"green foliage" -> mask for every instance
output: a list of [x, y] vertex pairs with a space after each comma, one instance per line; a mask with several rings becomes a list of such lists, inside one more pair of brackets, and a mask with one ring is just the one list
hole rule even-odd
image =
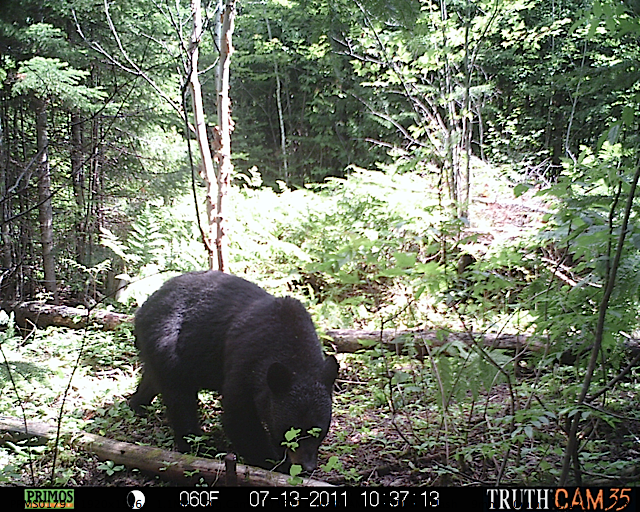
[[62, 261], [67, 264], [70, 269], [71, 276], [67, 281], [70, 290], [76, 292], [87, 292], [94, 300], [98, 300], [98, 288], [103, 286], [111, 266], [111, 262], [108, 258], [91, 267], [87, 267], [71, 259], [66, 258]]
[[555, 176], [561, 167], [563, 157], [580, 153], [580, 146], [593, 146], [602, 134], [603, 127], [619, 119], [636, 87], [638, 72], [631, 62], [638, 32], [637, 19], [629, 15], [622, 3], [594, 1], [592, 8], [580, 2], [552, 5], [545, 2], [529, 3], [509, 17], [500, 18], [499, 31], [492, 38], [493, 48], [501, 47], [501, 51], [488, 53], [485, 68], [492, 74], [496, 88], [502, 92], [488, 108], [484, 116], [493, 148], [494, 159], [519, 160], [532, 172]]
[[309, 189], [291, 190], [286, 188], [278, 195], [269, 189], [255, 190], [247, 187], [233, 189], [230, 202], [233, 207], [230, 229], [232, 268], [234, 272], [273, 276], [271, 285], [287, 283], [297, 288], [313, 302], [322, 302], [322, 308], [330, 308], [332, 303], [339, 303], [343, 307], [343, 313], [363, 318], [383, 307], [384, 295], [401, 283], [411, 288], [437, 290], [444, 289], [446, 276], [436, 262], [449, 242], [443, 235], [441, 223], [446, 219], [432, 193], [432, 181], [418, 174], [359, 170], [355, 170], [347, 179], [332, 179], [313, 193]]
[[[61, 391], [65, 389], [73, 367], [78, 360], [78, 350], [84, 336], [86, 350], [74, 377], [72, 389], [66, 401], [66, 413], [62, 416], [63, 432], [75, 432], [91, 423], [93, 414], [103, 407], [105, 397], [122, 396], [134, 386], [134, 374], [132, 365], [133, 349], [130, 339], [116, 339], [110, 334], [91, 331], [86, 332], [63, 329], [51, 329], [33, 332], [27, 341], [19, 337], [6, 337], [0, 332], [0, 342], [5, 359], [0, 366], [0, 414], [16, 417], [16, 403], [20, 403], [27, 420], [51, 422], [58, 417]], [[26, 447], [22, 442], [0, 449], [0, 465], [14, 469], [4, 474], [13, 484], [34, 485], [29, 475], [30, 460], [40, 460], [36, 468], [37, 481], [44, 481], [50, 477], [50, 446]], [[84, 476], [84, 464], [77, 464], [77, 455], [71, 448], [60, 453], [59, 467], [56, 473], [54, 485], [78, 485]], [[109, 423], [117, 430], [118, 426], [111, 415]], [[9, 371], [16, 387], [9, 385]], [[129, 421], [133, 421], [134, 414], [129, 410], [130, 416]]]
[[322, 429], [318, 427], [314, 427], [310, 429], [301, 437], [301, 429], [292, 427], [284, 434], [285, 440], [280, 444], [293, 451], [295, 451], [299, 446], [299, 442], [306, 437], [318, 437], [322, 431]]
[[303, 479], [298, 476], [302, 471], [302, 467], [296, 464], [292, 464], [289, 470], [290, 477], [287, 481], [288, 484], [293, 486], [303, 484]]
[[[625, 196], [629, 193], [629, 180], [633, 154], [618, 143], [613, 146], [606, 143], [596, 155], [586, 147], [574, 166], [568, 167], [555, 185], [544, 191], [549, 196], [562, 198], [563, 204], [544, 236], [555, 244], [560, 254], [560, 264], [570, 264], [575, 282], [554, 280], [538, 303], [537, 329], [549, 336], [555, 347], [552, 354], [558, 355], [568, 349], [577, 353], [589, 346], [594, 332], [603, 291], [609, 276], [613, 255], [620, 233], [620, 223]], [[612, 355], [618, 352], [624, 341], [622, 334], [633, 331], [638, 323], [637, 307], [640, 297], [640, 256], [637, 240], [640, 236], [637, 230], [637, 222], [631, 222], [624, 247], [615, 288], [608, 305], [605, 335], [603, 342], [604, 353]], [[637, 217], [637, 209], [633, 208], [632, 219]]]
[[33, 53], [40, 56], [55, 57], [59, 57], [64, 56], [64, 60], [72, 52], [64, 30], [49, 23], [34, 23], [15, 33], [16, 36], [19, 41]]
[[90, 109], [95, 101], [106, 99], [106, 93], [98, 88], [86, 87], [79, 83], [89, 75], [87, 71], [73, 69], [69, 67], [68, 63], [55, 59], [40, 57], [35, 57], [21, 64], [18, 70], [19, 79], [13, 86], [13, 93], [18, 94], [24, 94], [31, 93], [42, 99], [55, 99], [74, 107], [79, 108]]
[[[380, 128], [370, 115], [365, 114], [358, 99], [360, 87], [354, 82], [347, 56], [343, 55], [335, 41], [342, 39], [341, 29], [352, 22], [355, 6], [345, 2], [327, 4], [318, 1], [280, 2], [270, 0], [266, 2], [242, 4], [239, 11], [234, 38], [235, 53], [233, 58], [231, 75], [236, 126], [234, 134], [235, 167], [246, 174], [255, 166], [270, 186], [280, 179], [290, 185], [321, 181], [327, 176], [343, 176], [348, 165], [356, 162], [363, 166], [373, 166], [376, 161], [389, 161], [384, 145], [372, 146], [364, 139], [383, 140], [390, 130]], [[288, 168], [284, 169], [281, 145], [280, 122], [284, 124]], [[278, 81], [280, 88], [282, 112], [278, 110]]]
[[122, 274], [117, 276], [131, 282], [119, 300], [126, 302], [131, 298], [139, 305], [172, 274], [161, 274], [169, 272], [184, 272], [206, 268], [206, 258], [201, 243], [197, 238], [199, 234], [191, 219], [190, 207], [187, 196], [183, 202], [174, 204], [167, 208], [147, 204], [145, 208], [138, 213], [124, 242], [107, 228], [102, 228], [102, 244], [112, 252], [118, 259]]
[[105, 472], [109, 476], [113, 476], [116, 472], [120, 472], [125, 470], [125, 466], [121, 465], [116, 465], [112, 460], [108, 460], [98, 465], [98, 469]]
[[299, 436], [301, 429], [291, 427], [285, 434], [285, 440], [281, 444], [286, 447], [294, 451], [299, 447]]

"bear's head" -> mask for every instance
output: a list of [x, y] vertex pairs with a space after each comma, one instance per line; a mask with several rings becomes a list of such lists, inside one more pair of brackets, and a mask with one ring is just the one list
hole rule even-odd
[[[330, 425], [332, 412], [332, 395], [333, 385], [338, 373], [338, 363], [333, 355], [325, 358], [320, 368], [315, 368], [313, 372], [300, 372], [280, 362], [275, 362], [270, 365], [267, 374], [267, 381], [271, 396], [269, 410], [264, 412], [262, 418], [269, 435], [274, 451], [284, 460], [286, 454], [287, 464], [300, 464], [305, 471], [310, 472], [316, 468], [318, 448], [327, 434]], [[292, 429], [300, 430], [296, 436], [284, 446], [285, 434]]]

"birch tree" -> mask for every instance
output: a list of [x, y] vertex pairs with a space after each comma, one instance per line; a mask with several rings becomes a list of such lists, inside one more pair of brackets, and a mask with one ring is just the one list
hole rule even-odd
[[[206, 185], [206, 207], [207, 229], [201, 228], [203, 242], [208, 253], [209, 267], [226, 271], [227, 249], [224, 209], [224, 201], [232, 172], [230, 134], [233, 129], [230, 114], [230, 102], [228, 93], [230, 60], [233, 49], [232, 40], [236, 10], [236, 0], [228, 0], [223, 10], [220, 4], [214, 13], [216, 41], [220, 53], [216, 73], [217, 107], [217, 124], [214, 130], [214, 157], [207, 136], [207, 125], [199, 76], [199, 52], [202, 41], [208, 30], [212, 18], [204, 18], [201, 0], [191, 0], [188, 14], [191, 18], [191, 32], [187, 42], [183, 36], [183, 27], [189, 20], [184, 18], [184, 11], [179, 2], [173, 6], [156, 4], [156, 8], [163, 14], [174, 30], [182, 56], [172, 54], [172, 43], [155, 39], [177, 61], [183, 60], [181, 66], [182, 82], [188, 88], [192, 100], [193, 124], [190, 123], [186, 105], [175, 101], [172, 94], [164, 89], [129, 53], [122, 42], [109, 12], [109, 4], [105, 0], [104, 9], [108, 23], [120, 52], [120, 58], [107, 51], [97, 42], [90, 43], [93, 49], [105, 56], [113, 64], [125, 71], [141, 78], [165, 101], [175, 110], [187, 127], [187, 137], [194, 134], [198, 143], [201, 160], [201, 173]], [[86, 40], [79, 24], [77, 29]]]
[[216, 239], [215, 227], [217, 216], [214, 185], [216, 181], [216, 176], [207, 134], [201, 87], [198, 74], [199, 47], [203, 33], [202, 11], [200, 0], [191, 0], [192, 32], [189, 48], [189, 58], [188, 81], [192, 97], [195, 131], [200, 151], [202, 163], [202, 173], [206, 186], [206, 204], [208, 224], [209, 228], [204, 240], [209, 256], [209, 266], [213, 269], [217, 265], [219, 270], [224, 270], [224, 262], [218, 250], [215, 258], [211, 241]]
[[227, 196], [231, 173], [233, 168], [231, 161], [231, 134], [233, 127], [231, 116], [229, 93], [230, 63], [233, 50], [232, 41], [236, 11], [236, 0], [228, 0], [224, 12], [222, 19], [219, 70], [217, 87], [218, 97], [217, 105], [218, 123], [216, 132], [219, 137], [219, 142], [216, 153], [216, 160], [218, 164], [218, 170], [217, 181], [218, 189], [216, 219], [216, 245], [218, 261], [218, 269], [224, 271], [225, 269], [228, 250], [228, 245], [226, 236], [225, 205], [225, 197]]

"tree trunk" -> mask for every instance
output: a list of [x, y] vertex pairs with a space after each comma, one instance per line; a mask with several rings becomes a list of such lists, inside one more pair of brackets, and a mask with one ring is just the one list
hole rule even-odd
[[45, 304], [33, 301], [12, 305], [4, 303], [0, 304], [3, 309], [14, 312], [16, 324], [20, 327], [29, 329], [33, 327], [43, 328], [51, 325], [76, 329], [84, 328], [88, 323], [93, 326], [98, 326], [105, 330], [114, 330], [123, 323], [133, 323], [133, 316], [125, 314], [98, 309], [90, 310], [69, 306]]
[[70, 152], [72, 179], [74, 194], [77, 207], [77, 212], [75, 216], [75, 222], [76, 262], [87, 267], [86, 249], [86, 224], [84, 220], [86, 212], [84, 175], [82, 124], [82, 119], [79, 113], [75, 112], [71, 114], [70, 126], [71, 138], [71, 148]]
[[464, 65], [464, 105], [462, 113], [462, 131], [460, 143], [463, 147], [465, 158], [465, 167], [460, 169], [458, 203], [458, 218], [464, 219], [468, 219], [469, 215], [470, 196], [471, 174], [470, 168], [471, 152], [472, 115], [470, 94], [471, 84], [470, 49], [469, 44], [470, 30], [470, 15], [467, 8], [467, 18], [465, 22]]
[[[86, 236], [85, 243], [85, 257], [88, 262], [92, 261], [94, 240], [92, 233], [100, 233], [100, 227], [105, 226], [104, 211], [104, 195], [102, 186], [104, 181], [103, 159], [104, 155], [102, 125], [102, 116], [94, 115], [91, 122], [91, 140], [86, 151], [90, 155], [89, 176], [85, 176], [85, 190], [84, 199], [86, 207], [84, 224]], [[100, 83], [99, 71], [95, 66], [91, 72], [92, 87], [97, 87]]]
[[446, 0], [442, 0], [440, 7], [440, 21], [442, 25], [442, 47], [441, 49], [444, 62], [443, 76], [445, 85], [445, 96], [447, 100], [446, 131], [444, 148], [446, 156], [443, 173], [445, 174], [450, 199], [456, 204], [459, 200], [459, 181], [460, 161], [459, 146], [456, 136], [458, 129], [456, 110], [456, 106], [454, 98], [454, 85], [453, 68], [449, 61], [447, 50], [448, 43], [447, 30], [447, 22], [449, 18], [448, 13]]
[[[0, 207], [0, 264], [5, 269], [11, 269], [13, 265], [12, 258], [12, 242], [10, 234], [10, 225], [8, 220], [11, 216], [11, 202], [8, 191], [9, 177], [9, 151], [7, 146], [8, 140], [6, 136], [5, 118], [4, 112], [0, 119], [0, 198], [1, 202]], [[4, 281], [4, 276], [0, 276], [0, 291], [4, 294], [9, 289]]]
[[[209, 229], [208, 238], [205, 243], [209, 256], [209, 265], [211, 269], [215, 268], [215, 260], [211, 241], [215, 239], [214, 228], [216, 224], [216, 209], [214, 199], [214, 185], [216, 177], [207, 135], [201, 88], [198, 75], [198, 69], [199, 45], [203, 31], [201, 7], [200, 0], [191, 0], [191, 7], [193, 24], [189, 51], [190, 55], [190, 68], [189, 81], [193, 104], [195, 131], [200, 151], [202, 162], [202, 169], [207, 191], [206, 195], [207, 217]], [[220, 266], [218, 262], [218, 270], [224, 270]]]
[[54, 303], [58, 301], [54, 258], [53, 253], [53, 218], [50, 165], [48, 158], [48, 138], [47, 101], [40, 99], [35, 99], [37, 147], [40, 154], [39, 163], [38, 195], [39, 207], [39, 218], [42, 256], [43, 260], [44, 279], [43, 283], [46, 291], [53, 295]]
[[218, 113], [218, 126], [220, 142], [216, 155], [216, 159], [218, 163], [218, 189], [216, 219], [217, 232], [216, 237], [216, 246], [218, 261], [218, 269], [224, 271], [226, 267], [228, 244], [226, 237], [226, 221], [224, 212], [225, 206], [224, 202], [227, 195], [232, 170], [231, 155], [231, 133], [233, 126], [231, 118], [229, 92], [230, 61], [233, 50], [232, 39], [236, 10], [236, 0], [227, 0], [222, 22], [219, 70], [219, 81], [217, 85], [218, 95], [217, 109]]
[[[283, 170], [283, 175], [285, 183], [289, 186], [289, 181], [288, 162], [286, 146], [286, 134], [282, 104], [282, 87], [277, 58], [274, 52], [274, 73], [276, 80], [276, 99], [280, 131], [280, 136]], [[272, 33], [268, 17], [265, 10], [264, 14], [266, 23], [269, 41], [272, 41]]]

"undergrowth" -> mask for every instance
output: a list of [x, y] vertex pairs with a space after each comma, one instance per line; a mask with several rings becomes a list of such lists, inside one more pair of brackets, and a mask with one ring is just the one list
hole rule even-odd
[[[565, 437], [561, 415], [576, 394], [574, 368], [557, 365], [537, 382], [531, 377], [516, 376], [513, 360], [502, 351], [488, 351], [486, 355], [457, 343], [432, 350], [430, 356], [416, 357], [417, 342], [405, 355], [396, 355], [376, 344], [355, 354], [340, 354], [341, 372], [335, 396], [333, 427], [320, 449], [319, 466], [314, 477], [345, 485], [430, 485], [479, 484], [546, 485], [555, 482]], [[135, 389], [139, 373], [130, 332], [110, 333], [90, 330], [85, 333], [56, 327], [36, 332], [26, 341], [19, 336], [3, 337], [2, 345], [27, 419], [55, 423], [59, 414], [61, 396], [84, 336], [86, 349], [74, 376], [62, 419], [63, 437], [53, 485], [89, 485], [97, 472], [106, 486], [133, 477], [131, 470], [107, 461], [89, 463], [85, 454], [69, 446], [69, 434], [83, 430], [118, 440], [173, 449], [172, 432], [165, 420], [163, 402], [156, 400], [145, 417], [137, 417], [126, 404], [125, 397]], [[615, 412], [593, 409], [593, 433], [585, 439], [582, 454], [586, 473], [592, 476], [618, 474], [634, 468], [637, 450], [634, 430], [640, 423], [638, 401], [630, 381], [610, 396]], [[51, 445], [28, 448], [17, 443], [6, 443], [0, 451], [0, 463], [4, 485], [50, 485]], [[201, 412], [206, 438], [195, 440], [200, 456], [221, 457], [229, 448], [219, 421], [221, 409], [216, 393], [201, 393]], [[19, 416], [16, 395], [7, 382], [7, 370], [3, 365], [0, 415]], [[494, 363], [501, 365], [506, 374], [499, 372]], [[35, 463], [30, 474], [29, 458]]]
[[[311, 311], [320, 330], [341, 327], [360, 327], [374, 330], [416, 328], [434, 333], [429, 343], [409, 335], [395, 341], [398, 353], [378, 340], [366, 342], [357, 354], [339, 354], [341, 369], [334, 400], [334, 425], [321, 448], [319, 478], [348, 485], [474, 484], [551, 485], [559, 479], [570, 422], [580, 419], [579, 471], [573, 473], [574, 482], [637, 482], [634, 467], [638, 454], [638, 370], [630, 362], [637, 323], [638, 289], [638, 227], [631, 227], [621, 256], [621, 284], [612, 295], [597, 371], [587, 379], [587, 363], [608, 263], [620, 234], [621, 198], [628, 180], [623, 153], [606, 146], [599, 155], [589, 155], [552, 186], [550, 205], [561, 196], [567, 207], [547, 214], [517, 236], [501, 238], [469, 228], [462, 220], [452, 220], [450, 206], [434, 192], [432, 177], [418, 173], [374, 172], [355, 169], [349, 178], [299, 190], [259, 188], [259, 176], [231, 188], [231, 271], [258, 283], [272, 293], [297, 295]], [[172, 437], [157, 399], [146, 418], [135, 417], [123, 400], [135, 389], [139, 369], [129, 325], [115, 332], [38, 329], [18, 335], [7, 317], [0, 335], [2, 350], [0, 414], [55, 423], [60, 416], [64, 433], [86, 430], [116, 439], [172, 448]], [[186, 199], [170, 206], [150, 205], [140, 213], [128, 232], [104, 231], [103, 244], [111, 257], [89, 269], [96, 293], [106, 285], [108, 269], [116, 269], [131, 282], [122, 300], [133, 306], [141, 304], [160, 283], [176, 273], [205, 267], [194, 224], [188, 220]], [[0, 466], [5, 484], [77, 485], [95, 482], [96, 471], [106, 485], [131, 472], [114, 463], [78, 464], [79, 453], [68, 445], [68, 435], [61, 440], [56, 470], [51, 481], [51, 446], [28, 448], [18, 443], [6, 443], [0, 451]], [[199, 453], [217, 458], [229, 448], [219, 423], [220, 407], [217, 395], [201, 394], [203, 422], [208, 439], [195, 439]], [[516, 350], [483, 343], [483, 335], [526, 334], [527, 342]], [[61, 415], [62, 395], [73, 373], [80, 347], [84, 347]], [[578, 399], [586, 381], [594, 398], [586, 402]]]

